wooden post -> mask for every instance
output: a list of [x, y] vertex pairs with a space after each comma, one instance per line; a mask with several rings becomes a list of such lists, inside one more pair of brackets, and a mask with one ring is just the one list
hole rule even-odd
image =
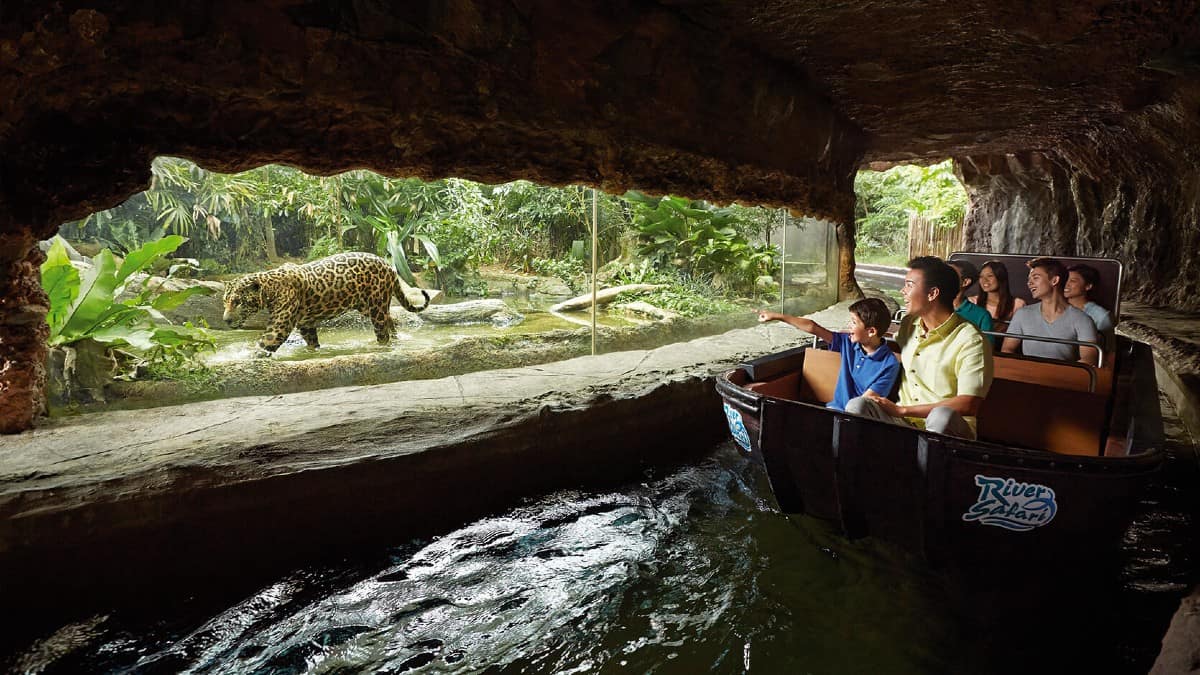
[[592, 214], [593, 218], [592, 223], [592, 293], [591, 320], [591, 355], [597, 355], [596, 327], [597, 323], [597, 306], [596, 297], [598, 286], [597, 276], [598, 270], [598, 202], [597, 191], [593, 187]]
[[781, 259], [780, 257], [781, 271], [780, 302], [780, 313], [786, 313], [785, 298], [785, 292], [787, 280], [786, 271], [787, 247], [787, 218], [788, 214], [786, 208], [781, 208], [782, 221], [781, 234]]

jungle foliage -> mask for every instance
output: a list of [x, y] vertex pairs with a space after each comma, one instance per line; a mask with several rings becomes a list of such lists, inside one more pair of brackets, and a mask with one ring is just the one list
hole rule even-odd
[[962, 223], [967, 203], [966, 193], [954, 173], [951, 160], [929, 166], [897, 166], [884, 172], [862, 171], [857, 174], [855, 182], [856, 204], [857, 259], [866, 262], [889, 262], [902, 265], [905, 261], [910, 219], [921, 218], [940, 227], [955, 227]]
[[[422, 273], [425, 281], [455, 295], [470, 290], [474, 273], [483, 266], [500, 265], [514, 270], [559, 275], [573, 288], [581, 288], [589, 269], [593, 191], [579, 186], [543, 187], [524, 180], [493, 186], [455, 178], [426, 182], [414, 178], [394, 179], [361, 169], [330, 177], [310, 176], [290, 167], [271, 165], [228, 176], [208, 171], [187, 160], [162, 157], [153, 162], [151, 188], [115, 208], [63, 226], [63, 234], [74, 241], [93, 241], [122, 255], [170, 234], [189, 237], [179, 253], [200, 260], [205, 275], [258, 270], [288, 259], [314, 259], [350, 249], [389, 256], [403, 275], [411, 270]], [[676, 197], [650, 198], [632, 192], [622, 197], [597, 193], [600, 261], [610, 274], [646, 258], [683, 283], [698, 280], [708, 292], [753, 293], [755, 278], [777, 270], [773, 248], [752, 242], [771, 225], [771, 211], [739, 207], [722, 208]]]

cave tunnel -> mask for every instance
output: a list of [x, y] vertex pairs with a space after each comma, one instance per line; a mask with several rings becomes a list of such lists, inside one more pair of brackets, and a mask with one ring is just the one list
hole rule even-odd
[[[294, 0], [266, 3], [32, 2], [0, 5], [0, 324], [0, 433], [32, 429], [45, 410], [46, 300], [37, 272], [45, 256], [37, 247], [64, 223], [118, 204], [148, 186], [153, 157], [185, 157], [213, 171], [232, 172], [278, 162], [322, 175], [364, 167], [392, 177], [459, 177], [494, 183], [523, 178], [550, 185], [586, 184], [616, 195], [631, 190], [777, 207], [836, 223], [841, 295], [854, 297], [854, 175], [860, 168], [934, 163], [950, 157], [969, 196], [965, 239], [968, 250], [1117, 258], [1125, 264], [1124, 300], [1186, 313], [1200, 312], [1200, 9], [1190, 2], [1077, 2], [1037, 5], [978, 1], [885, 5], [861, 2], [499, 2], [456, 0], [396, 4]], [[1155, 345], [1193, 364], [1195, 344], [1166, 337]]]

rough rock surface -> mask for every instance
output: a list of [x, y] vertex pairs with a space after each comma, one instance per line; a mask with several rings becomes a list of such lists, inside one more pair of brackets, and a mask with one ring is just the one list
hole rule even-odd
[[[1180, 131], [1179, 138], [1197, 138], [1170, 149], [1166, 139], [1152, 139], [1112, 152], [1102, 171], [1067, 153], [1022, 153], [1004, 156], [967, 157], [956, 164], [971, 199], [966, 221], [966, 249], [1018, 253], [1112, 257], [1125, 263], [1123, 297], [1146, 303], [1200, 312], [1200, 263], [1195, 254], [1200, 248], [1200, 116], [1193, 116], [1195, 128]], [[1172, 152], [1171, 161], [1150, 156], [1161, 152]], [[1129, 155], [1142, 157], [1140, 162], [1132, 162]]]
[[1172, 398], [1185, 425], [1194, 438], [1200, 439], [1200, 318], [1193, 314], [1125, 302], [1122, 306], [1122, 319], [1117, 328], [1120, 332], [1148, 344], [1153, 348], [1157, 366], [1156, 373], [1159, 386]]
[[1175, 675], [1200, 672], [1200, 589], [1181, 601], [1180, 606], [1175, 614], [1163, 639], [1163, 647], [1150, 671], [1151, 675]]
[[9, 102], [0, 116], [0, 163], [6, 176], [0, 196], [0, 226], [32, 227], [47, 235], [61, 222], [119, 202], [148, 184], [150, 160], [159, 153], [191, 157], [210, 169], [230, 171], [279, 160], [325, 174], [365, 165], [391, 175], [437, 178], [453, 175], [494, 183], [522, 177], [552, 184], [584, 181], [616, 194], [635, 187], [727, 201], [735, 199], [801, 207], [812, 213], [845, 219], [851, 208], [850, 184], [864, 138], [790, 62], [773, 59], [672, 7], [626, 1], [593, 5], [540, 1], [508, 4], [462, 0], [394, 5], [363, 2], [329, 5], [298, 0], [252, 5], [226, 0], [210, 3], [162, 6], [118, 1], [97, 9], [72, 9], [55, 2], [19, 3], [0, 14], [0, 98]]
[[[648, 351], [628, 351], [534, 366], [437, 379], [273, 396], [246, 397], [144, 410], [91, 414], [53, 420], [42, 428], [5, 439], [5, 452], [0, 454], [0, 578], [24, 580], [4, 593], [0, 605], [32, 612], [52, 610], [60, 598], [77, 607], [94, 594], [144, 593], [158, 579], [191, 593], [230, 574], [243, 580], [318, 555], [340, 555], [350, 546], [423, 534], [442, 524], [480, 514], [534, 491], [638, 476], [644, 466], [675, 461], [709, 446], [726, 432], [712, 377], [742, 360], [793, 346], [806, 336], [788, 326], [767, 324]], [[844, 324], [847, 309], [842, 304], [813, 317], [829, 325]]]
[[10, 260], [0, 254], [0, 434], [12, 433], [31, 427], [34, 418], [46, 410], [46, 376], [45, 365], [48, 349], [49, 327], [46, 323], [49, 301], [40, 284], [39, 266], [46, 259], [31, 237], [0, 232], [0, 251], [17, 252]]

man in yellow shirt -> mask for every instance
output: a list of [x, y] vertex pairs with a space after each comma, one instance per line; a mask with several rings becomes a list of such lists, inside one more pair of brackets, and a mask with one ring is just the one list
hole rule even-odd
[[846, 406], [846, 412], [969, 439], [975, 439], [975, 418], [993, 380], [993, 366], [990, 342], [971, 324], [955, 313], [953, 303], [959, 288], [958, 276], [955, 270], [939, 258], [925, 255], [909, 261], [902, 292], [907, 312], [895, 339], [901, 347], [903, 370], [900, 380], [899, 404], [872, 392], [849, 401]]

